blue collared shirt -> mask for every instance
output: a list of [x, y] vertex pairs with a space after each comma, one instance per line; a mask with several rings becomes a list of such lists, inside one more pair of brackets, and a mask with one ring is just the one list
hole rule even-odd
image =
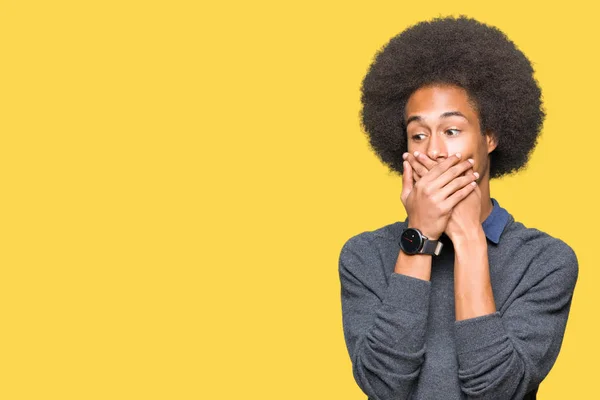
[[486, 236], [489, 240], [496, 244], [498, 244], [502, 233], [508, 222], [509, 218], [509, 213], [503, 208], [499, 204], [494, 198], [491, 199], [493, 206], [493, 208], [490, 214], [482, 224], [483, 229]]

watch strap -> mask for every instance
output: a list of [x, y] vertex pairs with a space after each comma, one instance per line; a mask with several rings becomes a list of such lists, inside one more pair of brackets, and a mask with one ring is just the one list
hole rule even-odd
[[443, 246], [441, 242], [437, 240], [433, 240], [425, 239], [424, 243], [420, 251], [419, 252], [420, 254], [424, 254], [439, 255]]

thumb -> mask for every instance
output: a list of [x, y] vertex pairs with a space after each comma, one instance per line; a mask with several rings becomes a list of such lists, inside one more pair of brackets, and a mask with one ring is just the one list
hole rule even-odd
[[410, 165], [407, 161], [404, 161], [403, 164], [404, 171], [403, 175], [402, 184], [401, 200], [405, 205], [406, 199], [413, 188], [413, 172]]

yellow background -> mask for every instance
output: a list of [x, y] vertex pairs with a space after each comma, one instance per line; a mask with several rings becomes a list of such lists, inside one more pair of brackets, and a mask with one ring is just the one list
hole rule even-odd
[[492, 183], [492, 195], [520, 221], [566, 240], [579, 256], [580, 273], [562, 352], [539, 392], [540, 399], [589, 398], [597, 386], [595, 363], [600, 357], [597, 341], [598, 224], [596, 191], [600, 129], [598, 125], [598, 10], [586, 3], [500, 2], [318, 2], [57, 1], [0, 1], [0, 155], [2, 202], [0, 224], [0, 399], [366, 399], [354, 382], [343, 337], [337, 260], [342, 245], [350, 236], [406, 218], [399, 199], [401, 178], [390, 173], [370, 151], [358, 122], [360, 82], [376, 50], [408, 25], [437, 16], [463, 13], [501, 28], [534, 63], [548, 115], [541, 139], [526, 172]]

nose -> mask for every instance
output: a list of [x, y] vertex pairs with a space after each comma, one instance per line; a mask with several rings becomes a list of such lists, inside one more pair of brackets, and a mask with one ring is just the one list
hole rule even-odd
[[437, 134], [433, 134], [430, 138], [427, 148], [427, 154], [432, 160], [436, 160], [440, 159], [447, 158], [447, 152], [445, 144], [443, 139], [439, 138]]

